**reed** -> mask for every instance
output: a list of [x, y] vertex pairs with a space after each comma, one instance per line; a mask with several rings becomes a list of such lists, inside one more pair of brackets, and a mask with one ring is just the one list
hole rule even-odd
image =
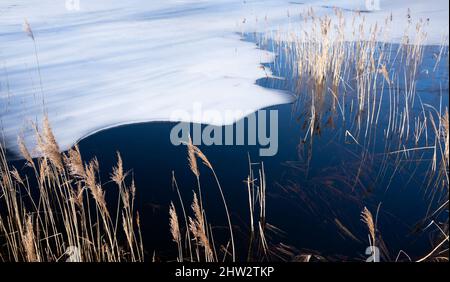
[[[42, 132], [37, 132], [38, 148], [42, 156], [34, 160], [23, 142], [19, 137], [19, 148], [28, 165], [34, 173], [35, 181], [28, 179], [29, 173], [24, 178], [18, 170], [8, 164], [3, 147], [0, 147], [0, 175], [2, 180], [0, 184], [0, 205], [2, 209], [0, 213], [0, 236], [2, 243], [0, 247], [0, 257], [5, 261], [27, 261], [32, 262], [61, 261], [61, 260], [90, 262], [101, 261], [142, 261], [144, 257], [140, 229], [140, 223], [136, 223], [134, 204], [135, 191], [134, 182], [129, 187], [125, 183], [126, 175], [123, 171], [121, 158], [111, 177], [118, 182], [120, 197], [117, 207], [123, 216], [113, 220], [110, 215], [110, 209], [106, 202], [104, 189], [97, 179], [100, 164], [94, 159], [87, 163], [83, 162], [80, 152], [77, 146], [65, 153], [60, 153], [58, 145], [52, 131], [49, 121], [46, 117], [43, 122]], [[126, 241], [119, 241], [120, 233], [124, 235]], [[118, 230], [116, 226], [123, 226]]]
[[178, 261], [181, 262], [183, 261], [183, 257], [181, 239], [180, 226], [179, 228], [178, 217], [173, 202], [171, 202], [169, 210], [170, 222], [170, 229], [173, 240], [173, 241], [177, 243], [178, 250], [179, 254]]
[[38, 53], [38, 49], [37, 45], [36, 38], [30, 24], [27, 19], [24, 19], [23, 26], [23, 30], [27, 36], [31, 38], [33, 43], [35, 59], [36, 61], [37, 70], [39, 79], [40, 90], [42, 98], [42, 109], [44, 114], [46, 113], [45, 108], [45, 104], [46, 104], [45, 100], [44, 89], [41, 72], [40, 62]]
[[[446, 198], [437, 209], [429, 210], [425, 220], [430, 220], [448, 210], [449, 162], [449, 124], [448, 110], [437, 109], [423, 103], [417, 93], [417, 81], [423, 62], [426, 22], [419, 19], [414, 25], [409, 15], [407, 29], [401, 43], [397, 45], [385, 43], [392, 19], [386, 18], [383, 24], [368, 26], [361, 14], [355, 14], [351, 22], [346, 21], [341, 10], [335, 8], [335, 17], [317, 17], [311, 8], [302, 16], [308, 29], [290, 33], [284, 39], [279, 33], [275, 37], [275, 54], [285, 57], [295, 92], [299, 101], [305, 102], [307, 127], [302, 141], [305, 145], [309, 139], [307, 163], [311, 160], [311, 149], [314, 136], [320, 135], [324, 120], [331, 124], [336, 116], [342, 120], [345, 142], [352, 142], [360, 148], [360, 162], [345, 177], [321, 176], [322, 180], [312, 179], [321, 185], [336, 190], [334, 181], [340, 181], [347, 187], [365, 186], [362, 179], [372, 161], [374, 143], [384, 141], [383, 160], [376, 179], [386, 179], [387, 167], [393, 163], [395, 172], [401, 169], [402, 155], [410, 159], [411, 154], [425, 150], [433, 151], [433, 156], [426, 181], [434, 197], [439, 190]], [[69, 255], [68, 261], [144, 261], [140, 218], [134, 207], [136, 192], [134, 181], [128, 186], [122, 156], [117, 152], [117, 165], [113, 167], [110, 179], [119, 188], [115, 216], [105, 198], [105, 187], [99, 180], [99, 163], [95, 158], [87, 162], [83, 161], [78, 145], [62, 154], [46, 115], [40, 130], [35, 126], [38, 149], [42, 157], [34, 159], [22, 139], [18, 137], [19, 149], [29, 168], [33, 171], [35, 179], [30, 180], [7, 162], [4, 150], [0, 146], [0, 201], [2, 209], [0, 216], [0, 261], [60, 261]], [[177, 245], [177, 261], [197, 261], [218, 262], [221, 251], [225, 262], [229, 257], [233, 262], [237, 260], [234, 231], [224, 191], [212, 163], [188, 138], [187, 149], [189, 167], [197, 182], [197, 191], [193, 193], [191, 211], [186, 210], [174, 175], [172, 180], [184, 215], [179, 217], [174, 202], [169, 205], [169, 226], [171, 238]], [[266, 181], [263, 162], [254, 173], [255, 164], [249, 159], [249, 174], [246, 181], [249, 210], [249, 241], [246, 261], [253, 261], [296, 256], [297, 250], [281, 243], [277, 246], [271, 245], [269, 232], [281, 232], [266, 220]], [[201, 184], [200, 171], [202, 164], [211, 172], [216, 182], [224, 208], [228, 226], [229, 240], [217, 247], [212, 225], [207, 219]], [[432, 250], [418, 261], [441, 259], [448, 241], [448, 214], [447, 221], [431, 224], [441, 230]], [[381, 237], [377, 232], [377, 220], [365, 207], [360, 216], [368, 230], [370, 248], [383, 247]], [[36, 39], [29, 23], [25, 20], [24, 31], [33, 41], [39, 74], [43, 103], [45, 105]], [[432, 71], [436, 73], [447, 52], [442, 43]], [[376, 140], [376, 134], [383, 115], [388, 117], [387, 128], [382, 128], [384, 140]], [[336, 218], [335, 224], [354, 240], [359, 240]], [[309, 261], [315, 256], [302, 253], [296, 260]], [[413, 109], [419, 105], [422, 110], [418, 115]], [[332, 117], [326, 113], [331, 107]], [[260, 46], [268, 43], [263, 38]], [[351, 28], [351, 37], [346, 31]], [[411, 37], [411, 29], [416, 36]]]
[[365, 206], [361, 214], [361, 219], [366, 225], [368, 229], [369, 233], [369, 243], [372, 248], [375, 248], [376, 246], [376, 228], [372, 214]]
[[[204, 165], [209, 168], [213, 175], [217, 184], [222, 200], [227, 218], [232, 250], [232, 258], [234, 262], [236, 258], [233, 229], [230, 215], [224, 194], [220, 182], [214, 169], [212, 165], [208, 159], [199, 148], [192, 144], [190, 137], [188, 144], [187, 142], [189, 164], [192, 172], [193, 172], [197, 179], [198, 187], [200, 198], [200, 203], [199, 207], [202, 212], [203, 210], [200, 183], [199, 177], [200, 175], [198, 167], [196, 158], [201, 159]], [[204, 220], [204, 224], [206, 225], [206, 220]], [[194, 196], [194, 200], [196, 199]]]

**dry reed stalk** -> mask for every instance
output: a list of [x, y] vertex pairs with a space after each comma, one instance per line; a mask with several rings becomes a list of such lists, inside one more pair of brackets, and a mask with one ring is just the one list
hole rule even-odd
[[[261, 257], [265, 258], [269, 256], [270, 252], [269, 246], [266, 235], [266, 228], [274, 230], [277, 229], [266, 222], [266, 183], [264, 167], [263, 163], [260, 164], [260, 168], [258, 171], [258, 176], [256, 179], [253, 170], [252, 165], [256, 165], [256, 163], [252, 163], [249, 156], [249, 174], [245, 182], [247, 186], [247, 191], [249, 200], [250, 220], [250, 237], [247, 255], [247, 260], [252, 262], [254, 255], [254, 250], [256, 250], [256, 257]], [[255, 229], [255, 222], [257, 222], [257, 225]]]
[[78, 145], [75, 145], [74, 148], [69, 149], [67, 156], [65, 158], [66, 167], [68, 167], [69, 173], [76, 178], [86, 179], [86, 173], [84, 167], [84, 166]]
[[34, 167], [34, 163], [32, 159], [31, 155], [27, 148], [23, 139], [20, 135], [18, 138], [19, 151], [20, 149], [21, 154], [27, 162], [28, 165], [32, 167]]
[[43, 120], [43, 129], [42, 136], [40, 133], [36, 132], [37, 139], [38, 143], [38, 148], [42, 155], [48, 159], [55, 167], [59, 171], [63, 171], [64, 167], [59, 147], [54, 136], [47, 116], [45, 116]]
[[101, 187], [101, 186], [97, 184], [96, 177], [96, 167], [97, 167], [96, 163], [93, 159], [89, 164], [87, 164], [85, 168], [86, 174], [86, 183], [94, 199], [100, 208], [102, 212], [103, 212], [107, 213], [107, 209], [106, 204], [104, 192]]
[[188, 150], [188, 158], [191, 170], [197, 178], [198, 188], [199, 188], [200, 204], [200, 210], [203, 211], [202, 197], [201, 193], [200, 182], [199, 178], [200, 174], [199, 172], [196, 157], [200, 158], [205, 166], [207, 166], [212, 172], [218, 186], [219, 191], [223, 202], [228, 223], [228, 227], [230, 232], [232, 251], [232, 258], [235, 262], [235, 250], [234, 237], [232, 225], [230, 215], [224, 194], [218, 178], [216, 173], [212, 165], [208, 159], [199, 148], [192, 144], [190, 136], [187, 144]]

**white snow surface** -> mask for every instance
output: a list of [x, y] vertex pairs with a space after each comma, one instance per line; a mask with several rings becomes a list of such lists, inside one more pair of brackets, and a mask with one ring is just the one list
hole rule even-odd
[[[261, 63], [272, 61], [273, 54], [258, 49], [254, 43], [242, 41], [241, 33], [249, 32], [287, 31], [301, 23], [300, 12], [312, 6], [318, 15], [328, 14], [333, 17], [333, 5], [345, 9], [345, 15], [351, 17], [354, 10], [364, 10], [366, 1], [246, 0], [80, 0], [80, 10], [76, 9], [76, 0], [47, 0], [0, 0], [0, 120], [2, 138], [8, 150], [17, 154], [17, 136], [21, 135], [30, 149], [34, 147], [35, 139], [31, 124], [40, 121], [43, 115], [42, 100], [61, 149], [66, 150], [81, 138], [99, 130], [123, 124], [151, 121], [185, 121], [221, 125], [229, 124], [261, 108], [290, 102], [293, 95], [280, 91], [266, 89], [255, 84], [256, 80], [270, 74], [270, 70], [261, 67]], [[381, 22], [392, 13], [394, 21], [390, 39], [398, 42], [403, 34], [402, 26], [409, 7], [413, 16], [429, 19], [427, 44], [437, 44], [448, 29], [449, 8], [447, 0], [408, 1], [404, 0], [381, 0], [379, 10], [364, 14], [368, 23]], [[224, 119], [213, 120], [200, 116], [172, 117], [175, 111], [193, 112], [200, 104], [201, 109], [223, 113], [233, 110], [235, 114]], [[24, 18], [30, 23], [35, 39], [37, 53], [33, 41], [23, 30]]]

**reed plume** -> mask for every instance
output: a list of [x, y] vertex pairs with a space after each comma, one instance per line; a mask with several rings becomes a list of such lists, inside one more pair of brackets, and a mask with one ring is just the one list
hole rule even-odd
[[190, 166], [192, 171], [196, 175], [199, 189], [200, 199], [200, 209], [203, 211], [202, 195], [201, 192], [198, 167], [196, 157], [200, 158], [205, 166], [209, 168], [213, 174], [217, 184], [224, 206], [227, 218], [230, 233], [232, 250], [232, 257], [235, 262], [235, 248], [233, 230], [230, 215], [224, 194], [218, 178], [216, 173], [212, 165], [208, 159], [199, 148], [192, 144], [191, 138], [189, 136], [189, 142], [187, 143], [188, 149], [188, 153]]
[[37, 134], [38, 143], [38, 147], [43, 156], [47, 158], [59, 171], [63, 171], [64, 167], [60, 150], [59, 145], [57, 144], [55, 136], [54, 136], [47, 116], [45, 115], [43, 122], [43, 130], [42, 135], [38, 133]]
[[375, 236], [376, 228], [374, 224], [372, 213], [371, 213], [365, 206], [361, 214], [361, 219], [366, 225], [368, 229], [370, 237], [370, 242], [371, 246], [375, 246]]
[[86, 178], [86, 174], [80, 151], [78, 145], [75, 145], [74, 148], [69, 149], [67, 156], [65, 158], [65, 162], [70, 174], [75, 177], [78, 178], [84, 179]]
[[34, 34], [30, 25], [27, 19], [24, 19], [23, 28], [24, 31], [27, 35], [28, 36], [34, 41], [35, 39]]
[[118, 186], [122, 185], [122, 183], [126, 175], [127, 174], [124, 174], [123, 166], [123, 162], [121, 156], [119, 152], [117, 152], [117, 156], [118, 160], [117, 162], [117, 166], [113, 167], [113, 172], [111, 176], [111, 178]]

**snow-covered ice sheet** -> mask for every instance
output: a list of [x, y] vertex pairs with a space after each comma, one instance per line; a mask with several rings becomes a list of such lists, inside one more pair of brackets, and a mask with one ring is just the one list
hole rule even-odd
[[[0, 123], [3, 140], [10, 152], [17, 152], [16, 137], [21, 134], [31, 149], [35, 141], [31, 123], [41, 120], [43, 113], [43, 101], [57, 139], [62, 149], [67, 149], [82, 137], [99, 130], [121, 124], [149, 121], [166, 121], [171, 119], [173, 111], [193, 112], [196, 104], [207, 110], [222, 112], [236, 110], [235, 115], [219, 122], [194, 116], [184, 121], [220, 124], [227, 124], [263, 107], [289, 102], [293, 98], [290, 94], [263, 88], [254, 83], [257, 79], [271, 74], [260, 65], [272, 59], [272, 54], [258, 49], [254, 43], [241, 41], [240, 33], [285, 30], [293, 27], [300, 20], [299, 13], [311, 5], [318, 14], [333, 14], [332, 6], [343, 8], [350, 15], [352, 10], [364, 10], [366, 1], [248, 0], [80, 0], [80, 10], [76, 7], [77, 0], [0, 0]], [[381, 21], [392, 12], [395, 19], [404, 19], [409, 7], [413, 14], [430, 19], [428, 43], [439, 43], [444, 30], [448, 30], [448, 4], [446, 0], [413, 1], [380, 1], [380, 10], [365, 14], [369, 22]], [[30, 24], [36, 40], [37, 58], [33, 41], [22, 29], [25, 17]], [[397, 41], [404, 32], [400, 29], [393, 32], [392, 39]]]

